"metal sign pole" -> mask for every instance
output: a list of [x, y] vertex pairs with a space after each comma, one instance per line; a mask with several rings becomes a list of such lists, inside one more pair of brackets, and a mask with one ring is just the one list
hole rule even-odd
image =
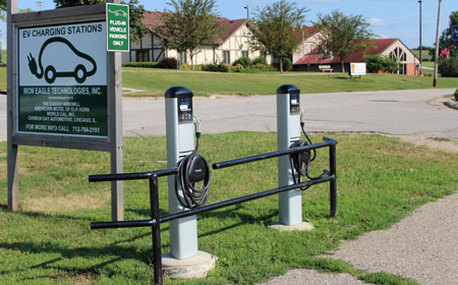
[[11, 15], [17, 13], [17, 0], [8, 0], [7, 3], [7, 78], [7, 156], [8, 164], [7, 168], [8, 178], [8, 209], [12, 211], [18, 210], [18, 197], [19, 193], [18, 180], [18, 167], [17, 163], [18, 155], [18, 145], [13, 143], [12, 139], [14, 127], [13, 112], [15, 107], [14, 98], [15, 90], [13, 76], [16, 65], [13, 52], [16, 50], [13, 47], [16, 42], [15, 37], [14, 27], [12, 23]]

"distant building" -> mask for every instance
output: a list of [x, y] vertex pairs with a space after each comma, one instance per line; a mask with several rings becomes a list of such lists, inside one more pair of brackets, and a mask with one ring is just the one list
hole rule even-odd
[[[419, 60], [410, 49], [406, 46], [398, 39], [392, 38], [394, 39], [375, 39], [365, 43], [370, 43], [370, 47], [367, 51], [354, 53], [347, 57], [344, 62], [345, 70], [348, 71], [351, 62], [365, 62], [364, 55], [379, 55], [389, 57], [398, 61], [400, 69], [398, 74], [413, 75], [418, 75], [418, 70], [415, 65], [419, 63]], [[294, 69], [298, 71], [303, 71], [320, 72], [322, 66], [330, 67], [335, 72], [341, 72], [342, 70], [340, 57], [331, 54], [323, 53], [321, 48], [319, 46], [319, 38], [316, 34], [308, 39], [311, 44], [313, 41], [314, 46], [306, 50], [306, 53], [299, 59], [293, 62]]]
[[[232, 20], [225, 18], [217, 18], [217, 21], [222, 25], [223, 31], [223, 35], [212, 43], [201, 47], [199, 52], [194, 58], [194, 65], [205, 64], [231, 64], [242, 56], [246, 56], [252, 59], [258, 57], [262, 54], [257, 51], [250, 51], [248, 41], [251, 34], [250, 25], [246, 19]], [[163, 13], [159, 12], [145, 12], [142, 19], [143, 24], [149, 29], [149, 33], [145, 34], [139, 43], [131, 42], [131, 52], [123, 55], [123, 62], [133, 61], [136, 62], [144, 62], [146, 61], [157, 62], [166, 57], [182, 58], [182, 63], [191, 64], [190, 59], [186, 54], [178, 55], [176, 50], [170, 49], [166, 49], [162, 46], [160, 38], [155, 31], [155, 27], [163, 25], [162, 17]]]

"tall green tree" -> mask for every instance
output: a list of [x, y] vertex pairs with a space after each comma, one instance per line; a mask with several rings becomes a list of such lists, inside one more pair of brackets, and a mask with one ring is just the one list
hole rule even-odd
[[282, 1], [275, 2], [270, 6], [266, 6], [262, 9], [257, 8], [254, 16], [252, 20], [255, 26], [250, 41], [250, 45], [252, 49], [261, 51], [279, 59], [280, 61], [280, 72], [283, 72], [283, 58], [291, 55], [299, 47], [302, 40], [300, 29], [305, 19], [305, 14], [309, 11], [305, 8], [299, 8], [296, 2]]
[[[129, 0], [130, 20], [129, 27], [130, 25], [130, 39], [134, 42], [139, 42], [142, 37], [149, 30], [142, 24], [141, 20], [145, 11], [144, 6], [139, 4], [139, 0]], [[56, 5], [56, 8], [69, 7], [73, 6], [86, 5], [91, 5], [101, 3], [105, 3], [107, 0], [53, 0]], [[123, 0], [122, 3], [127, 4]]]
[[362, 15], [348, 16], [337, 10], [333, 10], [330, 15], [326, 15], [318, 14], [318, 21], [314, 22], [314, 25], [317, 29], [321, 38], [322, 44], [328, 53], [332, 52], [332, 54], [340, 57], [342, 68], [342, 72], [345, 72], [344, 61], [350, 54], [366, 50], [369, 46], [363, 42], [373, 36], [373, 35], [369, 29], [370, 24], [364, 19]]
[[449, 17], [449, 27], [442, 32], [439, 43], [440, 49], [451, 47], [450, 56], [452, 57], [456, 55], [457, 55], [458, 47], [458, 42], [456, 41], [452, 41], [451, 26], [454, 25], [458, 25], [458, 10], [456, 11], [452, 11]]
[[[165, 10], [162, 17], [163, 25], [154, 27], [156, 31], [162, 40], [162, 45], [166, 48], [176, 49], [179, 54], [187, 53], [191, 60], [191, 69], [194, 70], [194, 58], [200, 51], [200, 47], [204, 44], [211, 44], [221, 35], [222, 29], [221, 25], [217, 22], [216, 5], [214, 0], [173, 0], [167, 4], [172, 8]], [[179, 61], [181, 64], [181, 57]]]

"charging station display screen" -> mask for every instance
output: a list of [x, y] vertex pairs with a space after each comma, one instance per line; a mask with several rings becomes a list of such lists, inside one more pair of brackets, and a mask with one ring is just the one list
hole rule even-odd
[[184, 97], [178, 98], [178, 121], [179, 123], [192, 122], [192, 97], [188, 96]]
[[293, 115], [300, 114], [300, 94], [295, 92], [290, 94], [290, 114]]

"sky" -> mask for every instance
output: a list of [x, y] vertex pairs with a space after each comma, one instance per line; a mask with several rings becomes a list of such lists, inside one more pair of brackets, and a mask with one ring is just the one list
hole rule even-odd
[[[310, 25], [317, 20], [317, 14], [327, 15], [333, 10], [339, 10], [348, 16], [353, 15], [361, 15], [371, 24], [370, 28], [373, 33], [382, 38], [398, 38], [411, 49], [419, 46], [419, 5], [418, 0], [295, 0], [299, 7], [308, 8], [305, 25]], [[250, 17], [256, 14], [256, 9], [272, 4], [276, 0], [216, 0], [217, 6], [216, 11], [219, 16], [231, 19], [240, 19], [248, 17], [246, 6], [249, 6]], [[422, 45], [432, 47], [435, 41], [438, 9], [438, 0], [422, 0]], [[54, 9], [56, 4], [51, 0], [17, 0], [19, 9], [31, 8], [36, 11]], [[448, 27], [450, 12], [458, 10], [458, 0], [442, 0], [442, 13], [440, 27], [441, 32]], [[171, 1], [147, 0], [138, 0], [149, 11], [162, 11], [166, 8], [172, 8], [167, 4]], [[0, 25], [1, 33], [2, 48], [5, 48], [6, 28], [4, 22]]]

